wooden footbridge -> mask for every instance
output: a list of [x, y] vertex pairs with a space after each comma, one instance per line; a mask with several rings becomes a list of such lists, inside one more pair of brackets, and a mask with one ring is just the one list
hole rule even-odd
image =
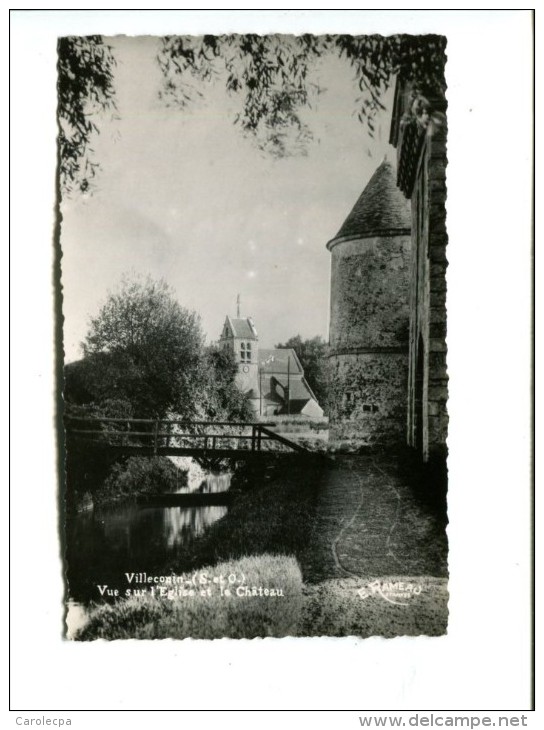
[[154, 419], [96, 418], [65, 416], [65, 426], [68, 444], [73, 438], [126, 456], [199, 456], [215, 458], [231, 457], [244, 458], [266, 454], [291, 455], [310, 451], [303, 446], [274, 432], [271, 428], [272, 423], [248, 423]]

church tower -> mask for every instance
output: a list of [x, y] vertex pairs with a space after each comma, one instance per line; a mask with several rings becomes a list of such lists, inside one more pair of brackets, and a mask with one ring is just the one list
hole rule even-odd
[[326, 246], [331, 253], [331, 287], [329, 371], [330, 387], [329, 404], [330, 440], [337, 443], [350, 442], [357, 445], [405, 444], [407, 401], [409, 315], [410, 238], [411, 217], [409, 204], [397, 187], [394, 169], [385, 159], [376, 171], [337, 234]]
[[258, 334], [251, 317], [239, 318], [239, 308], [237, 318], [226, 317], [219, 341], [219, 346], [231, 350], [234, 354], [238, 367], [238, 372], [236, 381], [241, 390], [249, 394], [254, 411], [258, 413], [260, 400], [259, 385], [258, 339]]

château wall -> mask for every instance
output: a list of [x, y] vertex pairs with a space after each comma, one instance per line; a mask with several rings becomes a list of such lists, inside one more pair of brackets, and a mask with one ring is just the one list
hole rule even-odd
[[409, 234], [334, 241], [330, 246], [332, 252], [331, 277], [330, 345], [333, 352], [348, 347], [389, 348], [408, 347], [408, 325], [409, 317], [408, 304], [410, 253], [411, 240]]
[[337, 444], [365, 446], [402, 444], [405, 439], [406, 407], [408, 366], [406, 350], [399, 352], [356, 352], [332, 355], [329, 359], [330, 404], [329, 409], [330, 433], [328, 438]]
[[446, 218], [446, 143], [444, 130], [432, 128], [427, 133], [422, 149], [411, 198], [413, 240], [414, 246], [411, 270], [410, 308], [411, 312], [408, 400], [408, 443], [417, 448], [426, 460], [445, 455], [448, 422], [447, 407], [448, 388], [446, 331], [446, 270], [447, 266], [446, 249], [447, 241]]
[[329, 246], [332, 253], [329, 376], [329, 402], [330, 438], [332, 442], [363, 446], [405, 443], [408, 366], [409, 305], [409, 280], [411, 253], [411, 238], [407, 234], [333, 241]]

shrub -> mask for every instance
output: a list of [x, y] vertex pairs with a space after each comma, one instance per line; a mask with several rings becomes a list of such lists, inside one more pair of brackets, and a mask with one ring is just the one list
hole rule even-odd
[[166, 457], [157, 457], [149, 458], [129, 457], [126, 462], [114, 464], [109, 475], [95, 493], [95, 498], [97, 502], [113, 501], [142, 494], [154, 494], [174, 491], [177, 487], [186, 483], [186, 473], [175, 466], [171, 460]]

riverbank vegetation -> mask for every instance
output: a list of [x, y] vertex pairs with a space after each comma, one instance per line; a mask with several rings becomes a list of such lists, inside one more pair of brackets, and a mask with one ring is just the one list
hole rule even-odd
[[[265, 554], [204, 566], [198, 576], [206, 576], [206, 582], [194, 587], [191, 573], [179, 575], [174, 591], [185, 594], [171, 597], [154, 595], [148, 590], [143, 596], [131, 597], [112, 605], [104, 605], [94, 609], [87, 624], [76, 636], [77, 640], [110, 639], [202, 639], [276, 637], [295, 635], [301, 620], [302, 604], [302, 576], [296, 560], [291, 557]], [[233, 576], [236, 582], [229, 583], [229, 576]]]
[[[185, 545], [183, 552], [155, 569], [156, 574], [168, 576], [215, 576], [245, 573], [242, 586], [283, 589], [286, 597], [248, 595], [244, 592], [230, 603], [221, 595], [159, 597], [147, 595], [122, 599], [112, 605], [92, 607], [89, 622], [74, 638], [81, 640], [128, 638], [247, 638], [274, 636], [358, 636], [443, 635], [447, 627], [447, 545], [440, 513], [420, 501], [408, 485], [402, 461], [376, 453], [364, 457], [341, 457], [341, 464], [314, 456], [295, 457], [292, 461], [269, 455], [266, 462], [238, 464], [230, 485], [234, 498], [227, 514]], [[362, 595], [360, 590], [367, 584], [360, 569], [363, 563], [373, 580], [380, 576], [383, 583], [410, 582], [418, 591], [396, 605], [371, 590]], [[352, 538], [363, 531], [374, 540], [372, 551], [361, 556], [361, 545]], [[366, 473], [364, 510], [361, 509], [361, 474]], [[399, 570], [403, 563], [406, 570], [392, 576], [391, 567]], [[402, 559], [391, 557], [391, 544]]]
[[71, 439], [67, 444], [65, 463], [66, 489], [65, 500], [68, 512], [76, 512], [90, 507], [135, 498], [140, 495], [172, 492], [187, 483], [187, 470], [182, 468], [166, 457], [161, 456], [144, 458], [114, 455], [108, 447], [107, 442], [89, 443], [83, 440]]
[[188, 544], [182, 558], [161, 567], [161, 574], [193, 575], [195, 571], [216, 575], [245, 574], [245, 586], [282, 589], [285, 595], [276, 597], [242, 596], [228, 602], [221, 596], [199, 598], [190, 602], [187, 597], [171, 600], [147, 595], [121, 600], [114, 604], [91, 609], [90, 622], [75, 638], [82, 640], [101, 638], [218, 638], [222, 636], [246, 638], [295, 635], [302, 620], [302, 577], [299, 565], [307, 548], [308, 537], [315, 521], [316, 497], [322, 463], [314, 457], [294, 457], [287, 465], [283, 459], [270, 455], [264, 465], [239, 464], [232, 479], [231, 488], [235, 496], [227, 514], [208, 528], [203, 534]]
[[130, 457], [121, 462], [115, 462], [112, 466], [109, 474], [102, 484], [95, 490], [93, 496], [96, 503], [102, 503], [123, 500], [134, 497], [135, 493], [139, 495], [151, 495], [171, 492], [187, 483], [187, 473], [173, 464], [171, 460], [165, 457], [152, 457], [143, 459], [138, 457]]
[[[182, 307], [164, 281], [125, 276], [116, 291], [111, 293], [96, 316], [91, 319], [87, 336], [82, 344], [83, 358], [65, 367], [64, 399], [66, 415], [81, 418], [162, 419], [168, 417], [191, 420], [250, 421], [253, 417], [247, 394], [243, 393], [236, 384], [237, 365], [233, 353], [212, 346], [206, 346], [198, 315]], [[160, 490], [161, 486], [179, 480], [180, 475], [167, 459], [155, 459], [148, 465], [137, 465], [134, 460], [121, 459], [111, 460], [107, 448], [99, 449], [73, 439], [67, 445], [66, 469], [69, 498], [76, 506], [80, 495], [90, 495], [103, 502], [127, 494], [136, 495]], [[108, 440], [104, 436], [103, 445], [108, 446]]]
[[234, 473], [231, 483], [231, 490], [235, 496], [226, 516], [209, 527], [203, 535], [192, 543], [181, 562], [171, 568], [178, 570], [191, 570], [220, 561], [236, 560], [248, 555], [277, 554], [300, 557], [306, 548], [308, 535], [314, 522], [317, 489], [322, 462], [314, 456], [293, 457], [285, 463], [284, 458], [270, 455], [265, 463], [240, 465]]

